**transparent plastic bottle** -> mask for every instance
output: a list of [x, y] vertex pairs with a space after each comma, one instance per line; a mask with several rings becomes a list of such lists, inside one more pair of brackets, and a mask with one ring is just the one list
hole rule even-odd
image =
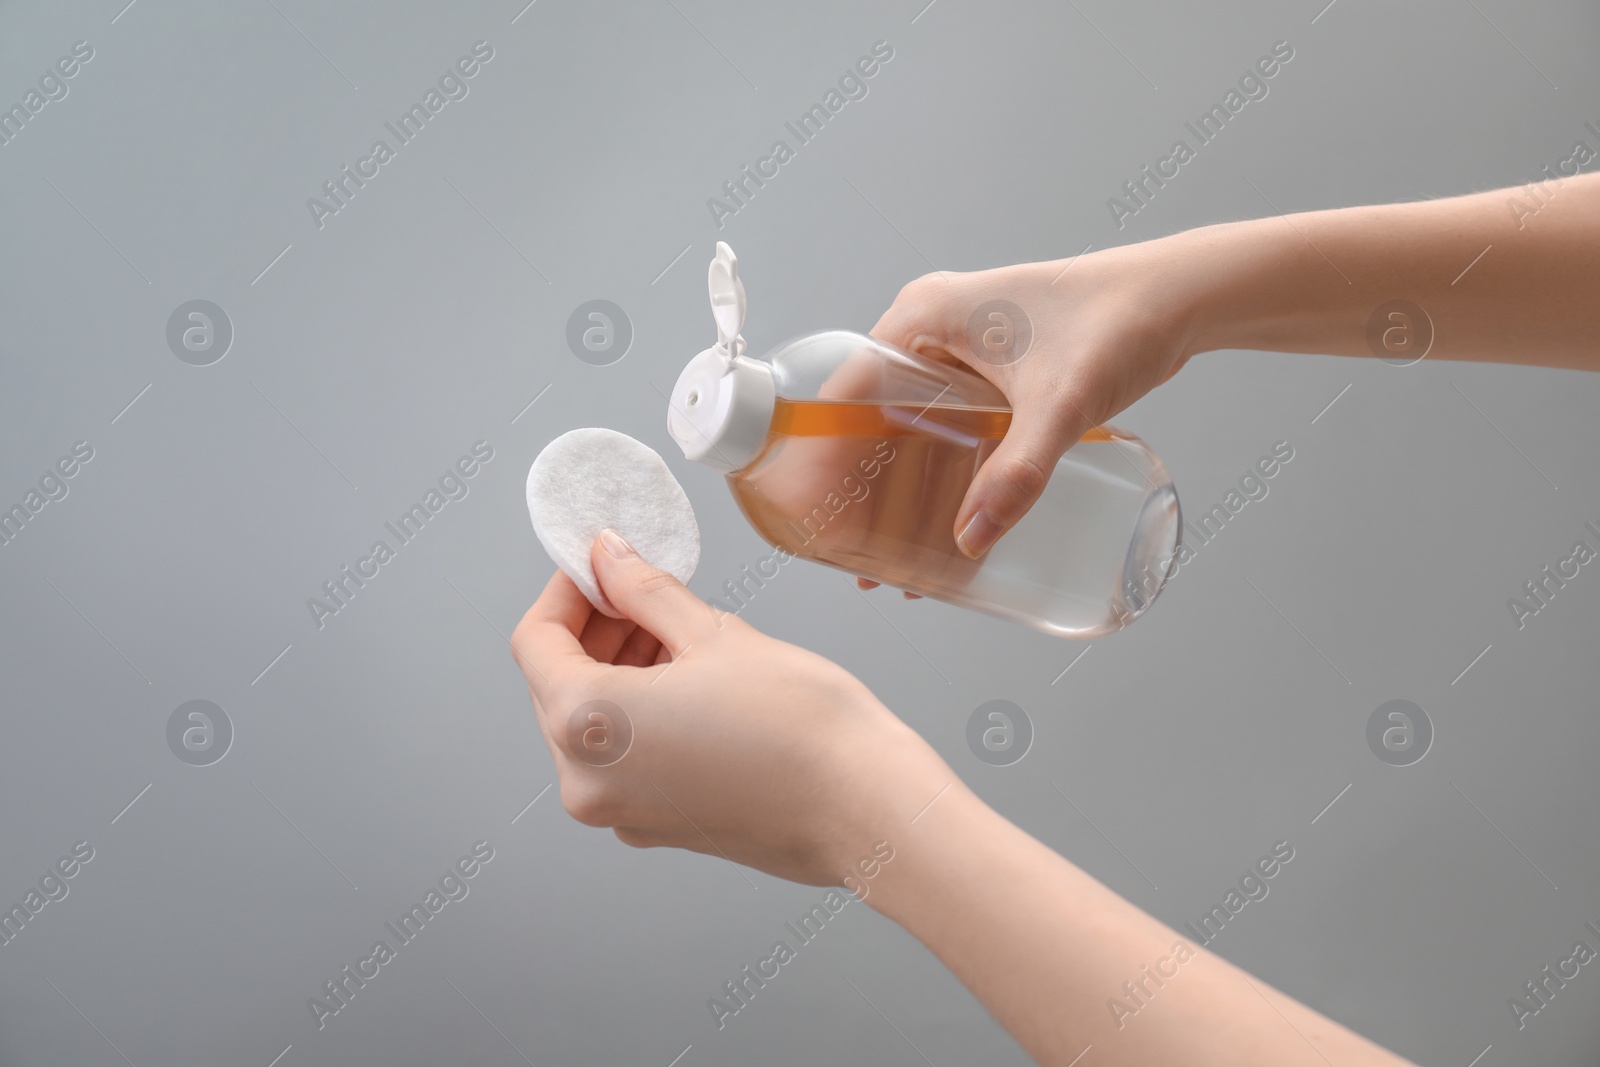
[[836, 330], [808, 334], [780, 346], [764, 362], [747, 356], [741, 335], [746, 299], [731, 248], [721, 242], [710, 269], [710, 290], [719, 343], [694, 357], [679, 378], [669, 403], [668, 429], [688, 457], [723, 472], [745, 517], [765, 540], [788, 553], [907, 591], [998, 615], [1055, 635], [1089, 639], [1124, 627], [1147, 608], [1176, 568], [1182, 523], [1175, 487], [1162, 462], [1140, 439], [1110, 426], [1097, 427], [1064, 454], [1035, 507], [982, 558], [971, 560], [954, 543], [955, 518], [973, 477], [1010, 425], [1011, 409], [998, 389], [974, 371], [894, 348], [862, 334]]

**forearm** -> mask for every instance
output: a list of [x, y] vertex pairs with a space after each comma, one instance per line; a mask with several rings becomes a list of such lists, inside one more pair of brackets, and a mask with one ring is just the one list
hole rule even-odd
[[1174, 933], [993, 812], [958, 782], [922, 815], [896, 846], [896, 857], [873, 886], [868, 902], [927, 944], [1041, 1064], [1065, 1067], [1092, 1044], [1092, 1062], [1102, 1067], [1167, 1062], [1225, 1065], [1396, 1065], [1404, 1062]]
[[[1402, 299], [1424, 310], [1433, 330], [1430, 359], [1497, 361], [1600, 370], [1600, 175], [1583, 175], [1554, 182], [1433, 201], [1328, 210], [1206, 227], [1162, 239], [1189, 291], [1190, 353], [1225, 348], [1355, 355], [1402, 355], [1405, 350], [1369, 340], [1369, 324], [1382, 306]], [[1381, 317], [1397, 343], [1428, 325]]]

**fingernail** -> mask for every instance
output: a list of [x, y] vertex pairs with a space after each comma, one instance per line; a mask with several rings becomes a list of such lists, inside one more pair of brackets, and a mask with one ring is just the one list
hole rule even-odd
[[606, 551], [614, 557], [621, 559], [629, 558], [637, 555], [634, 549], [622, 538], [612, 530], [606, 529], [601, 532], [599, 538]]
[[1003, 532], [1003, 528], [989, 517], [985, 511], [979, 510], [969, 520], [956, 537], [958, 546], [969, 558], [976, 559], [988, 551]]

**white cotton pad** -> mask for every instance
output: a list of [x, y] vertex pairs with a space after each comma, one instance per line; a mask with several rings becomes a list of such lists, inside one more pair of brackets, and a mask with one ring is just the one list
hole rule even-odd
[[595, 606], [609, 615], [620, 615], [601, 592], [591, 566], [591, 548], [599, 533], [608, 528], [617, 532], [649, 563], [687, 583], [699, 562], [700, 542], [698, 526], [688, 497], [657, 452], [627, 435], [603, 427], [571, 430], [547, 444], [532, 464], [527, 481], [527, 502], [535, 534], [551, 558], [575, 583]]

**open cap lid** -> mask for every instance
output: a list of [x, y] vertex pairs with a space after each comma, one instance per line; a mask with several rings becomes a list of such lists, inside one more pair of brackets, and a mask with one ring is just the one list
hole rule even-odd
[[728, 351], [731, 357], [743, 354], [745, 344], [741, 332], [746, 313], [747, 301], [744, 285], [738, 274], [737, 256], [726, 242], [718, 241], [716, 253], [708, 269], [708, 288], [713, 317], [718, 331], [717, 347]]
[[746, 466], [763, 449], [770, 426], [776, 396], [771, 365], [744, 355], [745, 345], [741, 332], [746, 310], [746, 297], [735, 254], [725, 242], [719, 242], [708, 272], [708, 290], [718, 336], [717, 344], [694, 357], [681, 373], [669, 401], [668, 430], [688, 458], [727, 474]]

